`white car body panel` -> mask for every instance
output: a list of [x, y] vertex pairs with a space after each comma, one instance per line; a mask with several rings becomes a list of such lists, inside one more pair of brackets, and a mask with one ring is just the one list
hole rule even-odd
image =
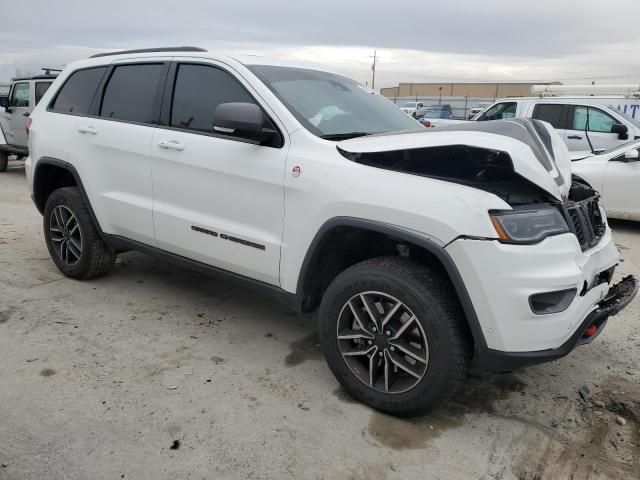
[[634, 149], [640, 151], [640, 142], [633, 142], [628, 145], [604, 154], [590, 156], [573, 162], [572, 166], [573, 172], [583, 178], [595, 189], [601, 193], [601, 204], [605, 209], [608, 217], [633, 220], [640, 220], [640, 177], [640, 161], [627, 161], [623, 158], [626, 151]]

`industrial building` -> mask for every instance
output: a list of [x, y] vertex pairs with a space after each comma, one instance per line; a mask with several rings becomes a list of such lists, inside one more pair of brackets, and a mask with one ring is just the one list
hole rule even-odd
[[492, 99], [498, 98], [513, 97], [532, 96], [531, 87], [534, 85], [541, 85], [560, 84], [559, 82], [545, 83], [541, 82], [529, 83], [521, 83], [516, 83], [401, 83], [395, 87], [386, 87], [380, 89], [380, 93], [386, 97], [391, 99], [400, 98], [423, 97], [468, 97]]

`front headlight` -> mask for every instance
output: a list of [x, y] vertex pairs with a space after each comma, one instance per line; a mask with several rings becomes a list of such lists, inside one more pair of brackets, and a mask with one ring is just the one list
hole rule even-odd
[[523, 244], [532, 243], [536, 243], [549, 236], [570, 232], [567, 222], [559, 209], [554, 207], [545, 207], [534, 210], [519, 210], [504, 212], [491, 212], [490, 214], [492, 223], [498, 234], [500, 241], [507, 243], [519, 243]]

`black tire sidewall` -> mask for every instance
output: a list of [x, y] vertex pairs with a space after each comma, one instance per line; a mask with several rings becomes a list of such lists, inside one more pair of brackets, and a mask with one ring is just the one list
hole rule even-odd
[[0, 172], [3, 172], [7, 170], [8, 164], [8, 154], [5, 152], [0, 152]]
[[[320, 311], [319, 321], [320, 339], [324, 355], [337, 380], [358, 400], [376, 409], [396, 415], [413, 415], [429, 409], [437, 404], [448, 389], [451, 362], [460, 361], [451, 357], [459, 353], [452, 341], [445, 322], [437, 321], [447, 314], [446, 309], [440, 307], [437, 295], [425, 297], [425, 292], [416, 291], [415, 284], [391, 271], [385, 271], [381, 268], [367, 267], [360, 269], [356, 267], [340, 275], [331, 285], [325, 294]], [[427, 371], [419, 383], [409, 391], [397, 394], [386, 394], [373, 389], [358, 379], [349, 369], [340, 352], [336, 334], [336, 326], [339, 313], [346, 302], [355, 295], [366, 291], [376, 291], [390, 295], [403, 302], [416, 316], [425, 332], [429, 348], [429, 361]]]
[[[85, 218], [83, 205], [78, 203], [83, 201], [76, 195], [72, 193], [70, 188], [63, 188], [55, 191], [51, 194], [47, 200], [43, 214], [43, 224], [45, 241], [50, 255], [59, 270], [67, 276], [74, 278], [80, 278], [84, 277], [90, 268], [91, 258], [90, 246], [91, 244], [91, 234], [90, 229], [94, 228], [90, 218]], [[82, 240], [82, 249], [79, 261], [75, 265], [71, 266], [65, 263], [58, 255], [53, 247], [49, 229], [49, 224], [52, 211], [59, 205], [64, 205], [73, 213], [77, 220]]]

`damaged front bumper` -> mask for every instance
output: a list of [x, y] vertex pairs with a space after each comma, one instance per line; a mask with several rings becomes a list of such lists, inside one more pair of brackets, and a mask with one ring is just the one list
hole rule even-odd
[[609, 317], [614, 316], [629, 304], [637, 294], [638, 288], [638, 279], [630, 274], [617, 284], [611, 286], [606, 297], [597, 304], [597, 308], [586, 317], [568, 340], [558, 348], [529, 352], [506, 352], [489, 349], [478, 349], [474, 358], [474, 364], [480, 368], [495, 371], [508, 371], [526, 366], [548, 362], [564, 357], [577, 347], [592, 342], [603, 330]]

